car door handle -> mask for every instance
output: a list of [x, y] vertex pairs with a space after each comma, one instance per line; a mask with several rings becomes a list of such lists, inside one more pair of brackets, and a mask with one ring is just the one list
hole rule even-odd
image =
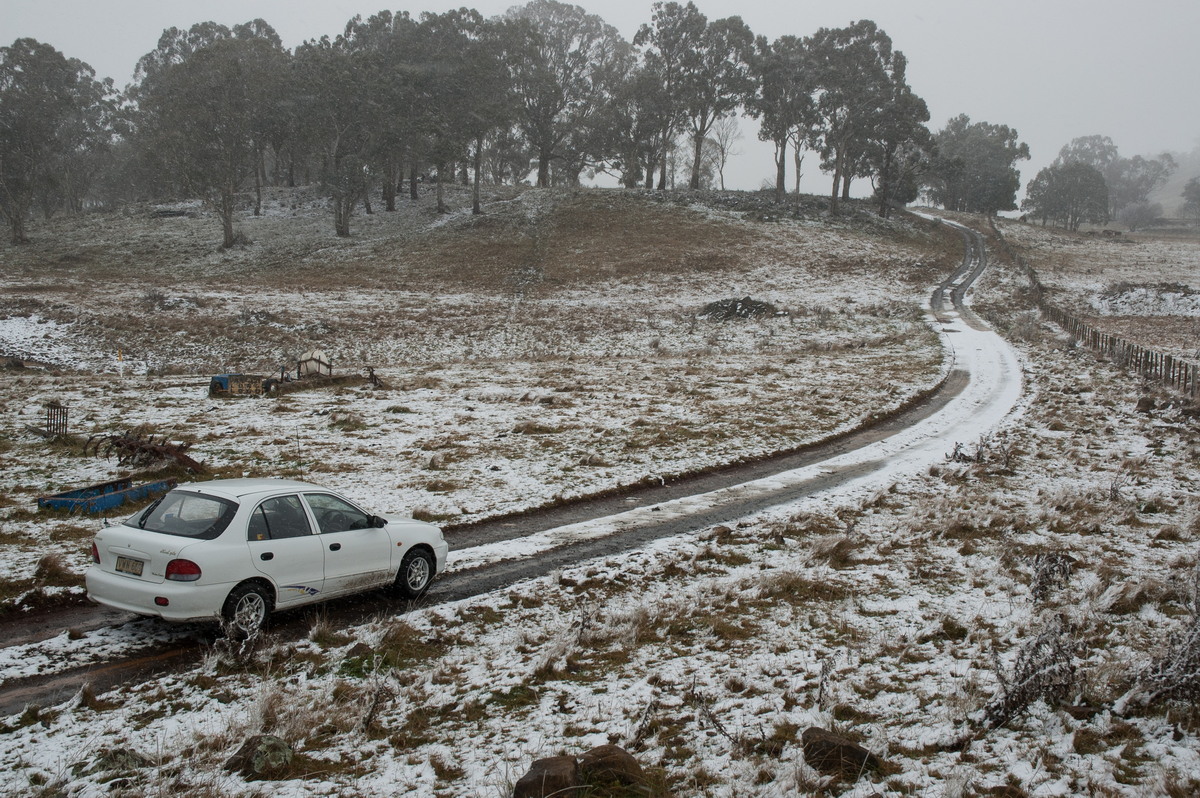
[[341, 543], [333, 543], [328, 546], [331, 551], [337, 551], [341, 549]]
[[274, 555], [272, 552], [264, 552], [260, 554], [260, 559], [266, 561], [272, 560]]

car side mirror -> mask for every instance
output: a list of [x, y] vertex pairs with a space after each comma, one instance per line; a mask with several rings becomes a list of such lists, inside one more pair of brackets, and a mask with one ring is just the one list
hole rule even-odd
[[376, 515], [371, 515], [368, 520], [370, 528], [382, 528], [387, 525], [387, 521], [383, 517]]

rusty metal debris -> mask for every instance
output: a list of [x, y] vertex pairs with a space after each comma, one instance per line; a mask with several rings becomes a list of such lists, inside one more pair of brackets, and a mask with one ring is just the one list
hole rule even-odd
[[191, 445], [190, 443], [171, 443], [165, 435], [156, 441], [154, 436], [138, 428], [121, 434], [105, 435], [94, 435], [89, 438], [84, 447], [84, 454], [91, 453], [98, 457], [107, 457], [116, 456], [119, 465], [130, 467], [144, 467], [164, 461], [172, 461], [185, 468], [196, 473], [207, 473], [206, 467], [186, 454]]
[[389, 386], [378, 376], [372, 366], [367, 366], [365, 369], [367, 381], [374, 387], [381, 390], [387, 390]]

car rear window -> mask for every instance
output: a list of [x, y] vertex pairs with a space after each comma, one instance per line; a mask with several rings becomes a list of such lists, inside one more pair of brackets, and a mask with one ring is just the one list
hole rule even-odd
[[179, 490], [169, 492], [158, 501], [125, 521], [126, 525], [150, 531], [198, 539], [211, 540], [220, 535], [230, 523], [238, 508], [237, 503], [218, 497]]

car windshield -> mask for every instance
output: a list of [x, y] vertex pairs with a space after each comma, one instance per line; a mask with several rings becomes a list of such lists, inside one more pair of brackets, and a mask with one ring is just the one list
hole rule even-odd
[[236, 503], [222, 498], [185, 491], [176, 490], [166, 494], [163, 498], [126, 520], [125, 525], [156, 532], [198, 539], [211, 540], [220, 535], [230, 523], [238, 508]]

